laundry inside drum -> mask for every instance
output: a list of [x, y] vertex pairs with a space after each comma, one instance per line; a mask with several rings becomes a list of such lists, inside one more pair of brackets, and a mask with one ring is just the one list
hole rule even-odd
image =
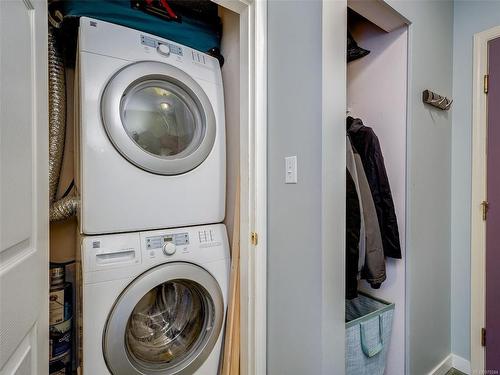
[[161, 364], [181, 360], [190, 353], [210, 330], [212, 324], [209, 320], [209, 315], [207, 309], [210, 296], [197, 284], [188, 280], [173, 280], [158, 286], [150, 291], [138, 302], [129, 319], [126, 332], [127, 349], [132, 356], [141, 362], [148, 364]]

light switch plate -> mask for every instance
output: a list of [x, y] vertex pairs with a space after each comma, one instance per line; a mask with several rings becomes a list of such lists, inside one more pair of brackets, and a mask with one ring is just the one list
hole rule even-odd
[[285, 183], [288, 184], [296, 184], [297, 182], [297, 156], [288, 156], [290, 157], [285, 157]]

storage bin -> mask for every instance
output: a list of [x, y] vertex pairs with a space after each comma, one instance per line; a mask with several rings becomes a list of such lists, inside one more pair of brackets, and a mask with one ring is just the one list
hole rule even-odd
[[346, 375], [383, 375], [385, 370], [387, 354], [390, 342], [395, 304], [375, 298], [363, 293], [359, 293], [358, 297], [351, 300], [346, 300]]

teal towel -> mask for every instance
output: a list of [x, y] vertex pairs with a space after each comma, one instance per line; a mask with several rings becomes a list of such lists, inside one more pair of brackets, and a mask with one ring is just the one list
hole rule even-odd
[[129, 0], [66, 0], [61, 3], [63, 13], [65, 17], [79, 17], [84, 16], [120, 25], [138, 30], [182, 44], [205, 53], [212, 48], [220, 48], [220, 33], [217, 28], [206, 23], [183, 16], [181, 23], [171, 21], [163, 20], [157, 17], [132, 8]]

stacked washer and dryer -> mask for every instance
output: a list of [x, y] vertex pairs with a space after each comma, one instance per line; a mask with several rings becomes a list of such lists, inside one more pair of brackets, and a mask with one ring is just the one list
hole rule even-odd
[[84, 374], [142, 375], [151, 374], [173, 375], [178, 374], [217, 375], [227, 300], [229, 264], [229, 250], [226, 230], [222, 222], [225, 212], [225, 124], [222, 79], [218, 60], [188, 47], [144, 33], [98, 20], [82, 17], [80, 22], [76, 76], [79, 89], [76, 96], [78, 111], [76, 142], [76, 186], [81, 198], [79, 217], [81, 254], [81, 360]]

